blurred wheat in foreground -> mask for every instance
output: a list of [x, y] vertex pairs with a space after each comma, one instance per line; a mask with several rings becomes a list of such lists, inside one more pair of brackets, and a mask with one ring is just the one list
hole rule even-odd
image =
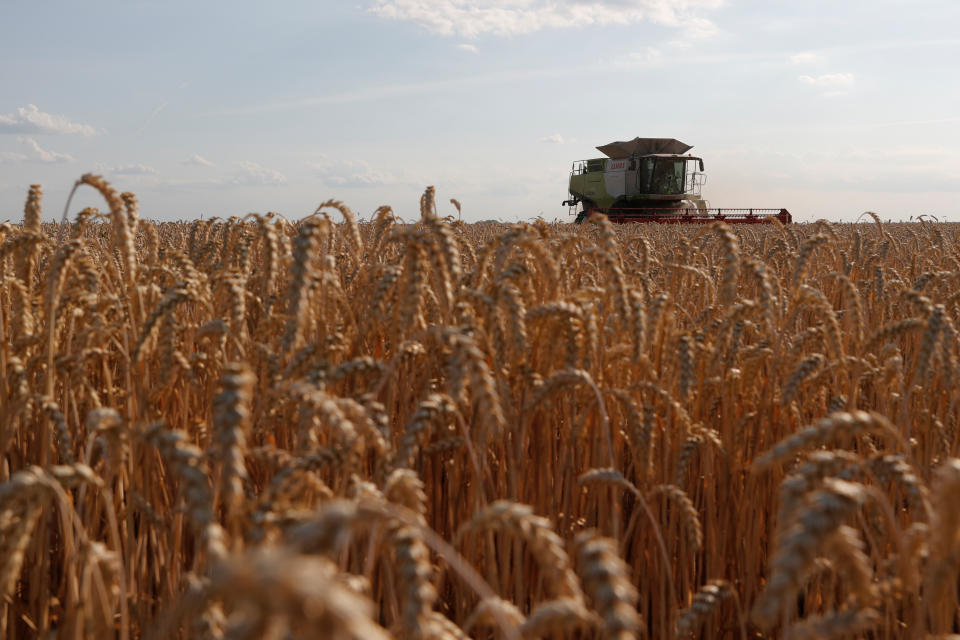
[[443, 638], [932, 638], [957, 632], [960, 555], [960, 335], [960, 226], [944, 224], [748, 226], [613, 226], [601, 216], [584, 225], [466, 224], [438, 215], [432, 187], [422, 197], [420, 222], [401, 225], [386, 206], [361, 224], [345, 205], [331, 200], [296, 224], [274, 214], [161, 225], [139, 219], [136, 199], [87, 174], [77, 184], [101, 192], [109, 211], [83, 210], [72, 224], [41, 224], [41, 188], [31, 187], [22, 226], [0, 225], [0, 638]]

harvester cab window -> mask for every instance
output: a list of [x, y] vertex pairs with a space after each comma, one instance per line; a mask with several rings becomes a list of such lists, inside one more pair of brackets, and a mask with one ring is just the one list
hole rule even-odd
[[675, 160], [660, 158], [655, 164], [653, 172], [652, 187], [651, 193], [662, 194], [680, 194], [684, 193], [685, 166], [685, 160], [681, 159]]
[[642, 158], [641, 163], [640, 170], [638, 174], [638, 189], [639, 193], [650, 193], [651, 179], [655, 162], [653, 158]]

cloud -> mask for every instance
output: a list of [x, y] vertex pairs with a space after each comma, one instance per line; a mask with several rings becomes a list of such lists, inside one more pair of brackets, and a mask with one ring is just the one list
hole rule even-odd
[[716, 28], [701, 14], [724, 4], [722, 0], [374, 0], [368, 11], [382, 18], [413, 22], [433, 33], [446, 36], [458, 35], [462, 37], [473, 38], [487, 34], [506, 36], [528, 34], [547, 29], [612, 25], [627, 25], [645, 21], [667, 26], [684, 28], [692, 35], [702, 36], [713, 32]]
[[914, 120], [908, 120], [892, 121], [874, 124], [875, 127], [904, 127], [909, 126], [932, 125], [950, 124], [960, 122], [960, 116], [951, 116], [949, 117], [932, 119]]
[[214, 163], [204, 158], [198, 154], [194, 154], [182, 162], [182, 164], [189, 165], [211, 167], [217, 166]]
[[471, 44], [467, 43], [462, 43], [457, 45], [457, 48], [463, 51], [474, 54], [478, 54], [479, 51], [476, 45]]
[[398, 179], [390, 172], [375, 169], [364, 161], [348, 160], [332, 162], [325, 160], [324, 161], [308, 164], [327, 185], [351, 188], [364, 188], [387, 185], [393, 185], [398, 183]]
[[917, 167], [919, 162], [925, 160], [931, 163], [931, 168], [938, 166], [938, 163], [955, 158], [960, 158], [960, 150], [946, 146], [914, 146], [912, 147], [881, 147], [869, 148], [857, 147], [844, 150], [834, 149], [828, 152], [821, 152], [824, 158], [828, 157], [833, 159], [844, 158], [859, 160], [892, 160], [899, 166], [904, 158], [910, 158], [910, 167]]
[[95, 168], [97, 172], [104, 174], [116, 176], [154, 176], [160, 173], [154, 168], [146, 165], [140, 164], [106, 165], [108, 164], [98, 163]]
[[801, 83], [813, 86], [827, 88], [839, 88], [851, 86], [855, 80], [854, 74], [850, 73], [833, 73], [816, 76], [802, 75], [797, 78]]
[[[287, 177], [278, 171], [251, 161], [240, 161], [233, 163], [234, 168], [230, 173], [218, 176], [178, 178], [167, 179], [162, 182], [163, 186], [180, 189], [226, 189], [241, 186], [279, 186], [287, 184]], [[197, 163], [184, 160], [183, 164], [195, 164]]]
[[809, 184], [827, 190], [854, 190], [875, 193], [910, 193], [919, 194], [942, 193], [960, 193], [960, 185], [955, 176], [948, 172], [929, 167], [915, 168], [898, 167], [893, 169], [873, 169], [869, 175], [847, 175], [842, 171], [837, 171], [831, 176], [812, 176]]
[[159, 105], [152, 110], [143, 123], [140, 128], [141, 132], [149, 123], [149, 122], [162, 112], [169, 104], [169, 101], [165, 101]]
[[137, 163], [110, 165], [103, 163], [99, 163], [95, 165], [95, 172], [107, 176], [110, 180], [125, 183], [135, 183], [141, 185], [139, 188], [144, 188], [161, 184], [160, 173], [155, 167]]
[[87, 137], [96, 135], [97, 131], [92, 126], [73, 122], [64, 116], [48, 114], [40, 111], [34, 104], [29, 104], [25, 107], [18, 107], [15, 113], [0, 116], [0, 133], [15, 134], [55, 134], [78, 135]]
[[557, 133], [540, 139], [540, 142], [546, 143], [557, 144], [562, 144], [566, 141], [561, 134]]
[[261, 166], [260, 164], [250, 161], [241, 161], [235, 163], [237, 170], [225, 181], [229, 184], [241, 186], [277, 186], [287, 184], [287, 179], [283, 174], [275, 170]]
[[120, 165], [109, 170], [109, 172], [115, 175], [123, 175], [127, 176], [142, 175], [157, 175], [158, 171], [152, 167], [141, 164], [129, 164], [125, 165]]
[[645, 51], [630, 52], [624, 56], [618, 56], [609, 62], [612, 64], [621, 68], [649, 67], [660, 64], [663, 58], [662, 51], [654, 47], [647, 47]]
[[0, 152], [0, 161], [7, 163], [18, 163], [29, 162], [49, 164], [64, 163], [75, 162], [74, 158], [68, 154], [42, 149], [34, 139], [26, 137], [18, 137], [17, 141], [20, 145], [23, 151], [21, 152]]
[[823, 61], [823, 57], [821, 54], [813, 52], [802, 52], [789, 56], [790, 63], [796, 65], [811, 64]]

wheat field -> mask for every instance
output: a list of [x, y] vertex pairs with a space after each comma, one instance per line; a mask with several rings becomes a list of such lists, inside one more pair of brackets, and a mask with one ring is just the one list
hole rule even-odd
[[271, 214], [184, 223], [153, 223], [139, 218], [136, 197], [87, 174], [76, 185], [102, 193], [105, 210], [84, 209], [71, 224], [42, 223], [42, 188], [30, 188], [22, 225], [0, 224], [0, 638], [393, 638], [427, 640], [470, 638], [931, 638], [957, 633], [960, 560], [960, 335], [960, 224], [884, 224], [874, 215], [862, 224], [614, 226], [598, 215], [585, 224], [464, 224], [453, 219], [459, 202], [438, 203], [428, 187], [415, 224], [404, 224], [385, 206], [362, 222], [342, 203], [330, 200], [299, 222]]

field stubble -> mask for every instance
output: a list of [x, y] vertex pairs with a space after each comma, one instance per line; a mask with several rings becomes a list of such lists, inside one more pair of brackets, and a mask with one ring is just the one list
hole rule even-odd
[[0, 638], [445, 638], [930, 637], [957, 631], [960, 541], [960, 462], [958, 456], [960, 227], [950, 224], [703, 226], [612, 225], [601, 216], [584, 225], [467, 225], [437, 215], [432, 187], [422, 196], [420, 222], [400, 225], [387, 206], [361, 224], [347, 207], [333, 200], [294, 224], [275, 214], [183, 223], [140, 221], [135, 198], [88, 174], [79, 181], [104, 195], [108, 212], [85, 209], [72, 224], [41, 224], [41, 188], [30, 188], [23, 225], [0, 224]]

